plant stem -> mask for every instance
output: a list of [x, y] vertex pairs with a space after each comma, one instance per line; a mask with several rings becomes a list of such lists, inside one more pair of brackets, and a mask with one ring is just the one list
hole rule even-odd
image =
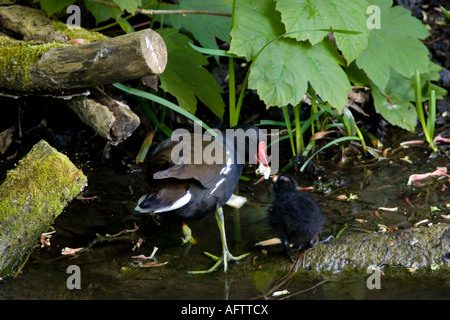
[[296, 152], [294, 144], [294, 140], [292, 132], [291, 124], [290, 122], [288, 110], [286, 106], [283, 106], [282, 108], [283, 114], [288, 132], [290, 139], [291, 146], [292, 150], [293, 156], [296, 156]]
[[304, 142], [303, 137], [301, 133], [300, 113], [300, 104], [293, 107], [295, 121], [296, 149], [296, 154], [301, 154], [304, 149]]
[[437, 152], [437, 149], [432, 140], [432, 134], [434, 134], [435, 116], [436, 112], [435, 95], [432, 94], [432, 101], [434, 95], [434, 101], [435, 102], [431, 101], [430, 106], [430, 114], [426, 123], [425, 118], [422, 101], [422, 96], [421, 81], [419, 72], [416, 69], [415, 79], [415, 83], [414, 87], [416, 108], [417, 114], [421, 123], [424, 133], [426, 139], [430, 147], [432, 148], [433, 152]]
[[431, 90], [430, 97], [430, 101], [428, 113], [427, 124], [427, 129], [431, 138], [433, 138], [434, 134], [436, 119], [436, 101], [435, 90]]
[[245, 91], [247, 87], [249, 74], [250, 74], [250, 67], [248, 71], [249, 72], [247, 72], [243, 83], [242, 86], [238, 101], [236, 107], [234, 115], [232, 126], [236, 126], [238, 122], [241, 108], [242, 106], [243, 100], [245, 93]]
[[234, 58], [230, 57], [229, 58], [229, 79], [228, 83], [229, 91], [229, 114], [230, 128], [234, 126], [234, 121], [236, 109], [236, 105], [235, 86], [235, 81], [234, 62]]
[[[311, 86], [308, 89], [311, 99], [311, 117], [315, 117], [314, 116], [318, 111], [317, 101], [316, 97], [315, 92]], [[311, 133], [312, 137], [315, 133], [315, 129], [313, 121], [311, 124]], [[320, 128], [320, 123], [319, 118], [316, 118], [316, 124], [318, 131]]]

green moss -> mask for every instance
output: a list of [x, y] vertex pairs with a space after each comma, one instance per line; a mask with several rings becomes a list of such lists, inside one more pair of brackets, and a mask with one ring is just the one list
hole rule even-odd
[[38, 239], [40, 234], [45, 231], [64, 208], [85, 186], [87, 179], [80, 170], [76, 168], [66, 156], [58, 152], [42, 140], [21, 160], [16, 168], [8, 172], [6, 179], [0, 187], [0, 233], [3, 237], [0, 241], [0, 249], [5, 243], [10, 247], [15, 249], [9, 249], [5, 258], [4, 247], [0, 252], [4, 260], [0, 262], [0, 275], [5, 274], [4, 269], [12, 270], [20, 263], [21, 259], [29, 253]]
[[11, 77], [10, 81], [22, 83], [22, 87], [26, 88], [28, 83], [31, 81], [31, 66], [38, 61], [44, 53], [53, 48], [70, 46], [70, 44], [64, 44], [55, 42], [42, 44], [34, 44], [30, 42], [16, 41], [11, 41], [11, 39], [7, 37], [0, 37], [0, 72]]
[[[65, 47], [74, 45], [67, 43], [55, 42], [39, 44], [33, 42], [15, 41], [7, 37], [0, 36], [0, 76], [6, 77], [10, 77], [9, 81], [21, 85], [24, 92], [31, 80], [31, 69], [34, 63], [40, 60], [41, 56], [49, 50], [55, 48]], [[108, 39], [108, 37], [98, 32], [91, 32], [83, 28], [69, 28], [66, 24], [59, 21], [52, 21], [52, 29], [66, 35], [71, 39], [83, 39], [88, 42], [93, 41], [98, 41]]]
[[44, 148], [52, 148], [47, 150], [41, 148], [47, 143], [41, 140], [30, 152], [27, 156], [20, 161], [17, 168], [9, 172], [5, 181], [0, 188], [0, 198], [3, 199], [0, 203], [0, 221], [4, 220], [6, 216], [10, 216], [12, 208], [22, 211], [26, 209], [30, 215], [29, 218], [33, 221], [39, 217], [43, 210], [49, 212], [55, 217], [60, 213], [70, 199], [77, 195], [86, 182], [86, 178], [79, 169], [75, 168], [68, 158], [51, 147], [46, 144]]
[[82, 39], [90, 41], [98, 41], [108, 39], [108, 37], [100, 33], [96, 32], [92, 32], [85, 29], [81, 27], [69, 28], [68, 25], [60, 21], [52, 21], [52, 23], [54, 30], [59, 31], [64, 34], [66, 34], [69, 38], [69, 40], [74, 39]]

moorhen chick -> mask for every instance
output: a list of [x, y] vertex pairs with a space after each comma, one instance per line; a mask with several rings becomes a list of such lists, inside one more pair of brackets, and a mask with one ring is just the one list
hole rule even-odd
[[259, 164], [258, 171], [268, 179], [270, 171], [266, 154], [266, 137], [257, 127], [250, 126], [229, 129], [224, 132], [220, 132], [217, 137], [204, 139], [204, 135], [197, 133], [185, 133], [179, 137], [173, 137], [161, 142], [150, 161], [148, 176], [149, 189], [147, 195], [141, 197], [136, 208], [137, 211], [157, 214], [183, 222], [203, 219], [215, 213], [220, 232], [222, 244], [222, 258], [209, 255], [217, 261], [211, 269], [203, 271], [193, 271], [189, 273], [206, 273], [214, 271], [223, 263], [225, 273], [229, 261], [238, 261], [249, 254], [245, 254], [237, 257], [232, 256], [229, 251], [227, 245], [222, 207], [227, 203], [234, 191], [241, 175], [245, 162], [257, 160]]
[[269, 209], [269, 222], [278, 232], [286, 252], [291, 259], [291, 255], [294, 251], [311, 248], [318, 240], [318, 237], [321, 232], [326, 219], [320, 210], [316, 202], [306, 194], [298, 190], [296, 181], [292, 178], [287, 176], [274, 176], [273, 181], [275, 182], [274, 187], [275, 199]]

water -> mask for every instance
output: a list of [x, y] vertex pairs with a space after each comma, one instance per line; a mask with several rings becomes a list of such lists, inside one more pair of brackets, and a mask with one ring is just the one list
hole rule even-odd
[[[265, 181], [255, 186], [252, 181], [239, 183], [239, 193], [249, 200], [241, 209], [224, 208], [229, 248], [234, 255], [250, 252], [250, 256], [237, 264], [231, 263], [227, 275], [222, 270], [205, 275], [189, 275], [184, 271], [209, 269], [214, 262], [202, 254], [203, 250], [218, 255], [222, 248], [214, 217], [189, 224], [198, 245], [182, 245], [181, 227], [162, 220], [159, 226], [153, 218], [133, 211], [136, 203], [146, 189], [142, 174], [119, 161], [113, 165], [91, 162], [85, 170], [90, 182], [83, 196], [96, 196], [93, 200], [74, 200], [54, 222], [56, 233], [51, 239], [51, 247], [37, 247], [22, 270], [15, 279], [8, 278], [0, 282], [0, 299], [178, 299], [185, 300], [261, 299], [292, 267], [280, 246], [263, 248], [253, 246], [256, 242], [277, 236], [267, 223], [267, 204], [273, 200], [270, 182]], [[336, 166], [334, 161], [321, 160], [320, 164], [328, 168], [322, 183], [323, 190], [330, 190], [325, 194], [311, 193], [329, 218], [321, 237], [334, 236], [348, 224], [342, 235], [377, 232], [381, 225], [402, 229], [410, 227], [416, 222], [425, 218], [434, 223], [449, 221], [440, 216], [450, 213], [444, 205], [450, 203], [449, 194], [441, 188], [449, 182], [433, 180], [428, 186], [413, 188], [406, 185], [410, 174], [430, 172], [448, 163], [444, 157], [428, 158], [428, 148], [424, 145], [396, 151], [386, 160], [364, 162], [360, 159], [353, 164]], [[403, 275], [387, 274], [381, 278], [381, 289], [367, 289], [368, 274], [362, 271], [320, 274], [301, 269], [289, 282], [277, 291], [286, 290], [293, 295], [288, 299], [448, 299], [450, 295], [450, 275], [440, 272], [438, 276], [414, 274]], [[75, 248], [88, 246], [97, 235], [115, 234], [122, 230], [134, 228], [134, 222], [139, 227], [138, 231], [126, 235], [124, 239], [100, 243], [75, 256], [63, 256], [60, 251], [66, 247]], [[66, 271], [71, 264], [80, 267], [80, 289], [69, 289], [67, 283], [72, 274]], [[131, 258], [141, 254], [148, 256], [157, 248], [155, 267], [139, 268], [139, 260]], [[301, 186], [313, 185], [314, 180], [298, 175], [297, 180]], [[356, 195], [357, 199], [350, 201], [339, 200], [340, 195]], [[380, 211], [378, 207], [399, 207], [397, 212]], [[140, 248], [133, 250], [139, 237], [144, 240]], [[431, 206], [437, 206], [441, 211], [430, 211]], [[412, 164], [402, 160], [407, 154]], [[252, 177], [250, 168], [247, 174]]]

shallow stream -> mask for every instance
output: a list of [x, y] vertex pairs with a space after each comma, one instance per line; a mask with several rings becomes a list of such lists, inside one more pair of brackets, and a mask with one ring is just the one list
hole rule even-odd
[[[91, 160], [78, 159], [78, 155], [71, 156], [74, 162], [82, 166], [90, 182], [83, 195], [86, 199], [73, 201], [56, 220], [53, 227], [56, 232], [50, 240], [51, 247], [36, 247], [16, 279], [8, 278], [0, 282], [0, 299], [245, 299], [262, 298], [290, 269], [292, 265], [279, 245], [264, 248], [253, 246], [256, 242], [277, 236], [267, 223], [267, 205], [273, 198], [270, 182], [265, 181], [255, 186], [251, 167], [244, 173], [251, 178], [249, 182], [240, 181], [238, 192], [249, 200], [241, 209], [225, 208], [227, 234], [230, 251], [236, 256], [248, 251], [251, 255], [237, 264], [231, 263], [227, 275], [221, 270], [205, 275], [189, 275], [183, 271], [208, 269], [214, 263], [201, 252], [219, 253], [221, 249], [218, 229], [213, 216], [203, 221], [190, 223], [197, 245], [182, 244], [181, 227], [134, 211], [138, 199], [146, 190], [142, 167], [136, 166], [119, 148], [114, 148], [109, 161], [103, 162], [90, 154]], [[321, 239], [330, 235], [344, 237], [354, 233], [393, 232], [413, 227], [416, 222], [429, 219], [418, 227], [426, 228], [428, 223], [448, 223], [450, 193], [445, 188], [449, 186], [448, 179], [432, 180], [423, 187], [407, 186], [408, 178], [413, 173], [433, 172], [437, 167], [448, 166], [448, 159], [443, 155], [431, 159], [426, 144], [400, 148], [398, 144], [416, 136], [392, 133], [392, 148], [385, 160], [357, 159], [352, 163], [337, 166], [335, 159], [320, 159], [317, 163], [326, 169], [319, 181], [299, 175], [295, 177], [301, 186], [315, 186], [316, 191], [311, 193], [328, 217]], [[364, 272], [345, 272], [330, 274], [320, 274], [300, 269], [288, 283], [277, 291], [287, 290], [292, 295], [289, 299], [450, 299], [450, 275], [440, 272], [410, 273], [403, 269], [402, 276], [386, 274], [381, 278], [381, 289], [369, 289], [367, 285], [368, 274]], [[72, 265], [78, 266], [81, 274], [80, 289], [70, 289], [68, 283], [72, 274], [67, 268]], [[135, 229], [135, 223], [139, 228], [134, 232], [93, 244], [96, 235], [116, 234], [123, 230]], [[90, 249], [75, 255], [61, 255], [62, 248], [86, 247], [90, 244]], [[149, 256], [156, 246], [155, 259], [143, 261], [131, 257], [141, 255]], [[395, 208], [399, 211], [382, 211], [380, 207]], [[139, 238], [144, 240], [139, 248], [134, 248]]]

